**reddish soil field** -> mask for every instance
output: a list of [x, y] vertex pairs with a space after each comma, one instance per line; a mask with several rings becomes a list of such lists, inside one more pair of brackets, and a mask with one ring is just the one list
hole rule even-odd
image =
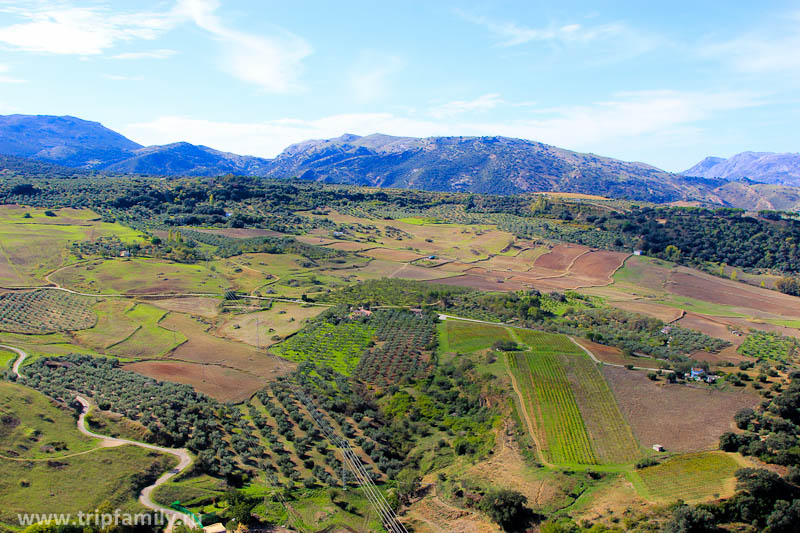
[[773, 332], [786, 336], [800, 338], [800, 330], [788, 327], [765, 323], [755, 322], [742, 318], [733, 318], [726, 317], [718, 319], [724, 321], [746, 332], [752, 329]]
[[431, 280], [431, 283], [468, 287], [482, 290], [504, 292], [514, 291], [524, 289], [525, 285], [513, 281], [503, 280], [500, 278], [502, 282], [497, 282], [498, 278], [469, 274], [435, 280]]
[[363, 252], [360, 254], [373, 258], [399, 262], [410, 262], [419, 259], [424, 256], [415, 252], [404, 250], [397, 250], [385, 248], [375, 248]]
[[232, 238], [248, 238], [264, 236], [280, 236], [284, 234], [271, 230], [252, 228], [225, 228], [211, 229], [185, 228], [195, 231], [206, 233], [219, 235]]
[[766, 289], [689, 271], [688, 269], [681, 269], [670, 277], [667, 287], [673, 293], [718, 304], [749, 308], [759, 311], [771, 313], [787, 317], [800, 317], [800, 298], [790, 296]]
[[124, 365], [123, 368], [155, 379], [176, 382], [192, 386], [196, 390], [223, 402], [240, 402], [246, 400], [257, 391], [264, 387], [264, 380], [241, 371], [214, 365], [195, 364], [191, 363], [162, 361], [147, 361]]
[[668, 323], [680, 319], [684, 314], [683, 310], [660, 304], [648, 302], [643, 300], [630, 300], [626, 301], [607, 302], [612, 306], [627, 311], [639, 313], [654, 317]]
[[737, 346], [743, 342], [745, 336], [738, 336], [733, 334], [728, 328], [727, 323], [721, 320], [695, 313], [687, 312], [683, 319], [676, 321], [677, 325], [700, 332], [719, 339], [725, 340]]
[[566, 271], [577, 257], [589, 251], [589, 247], [571, 244], [559, 244], [553, 248], [550, 252], [540, 256], [535, 261], [534, 266], [544, 268], [560, 271]]
[[611, 277], [622, 265], [629, 254], [614, 252], [599, 250], [601, 251], [592, 251], [578, 257], [570, 269], [570, 273], [577, 276], [608, 283], [611, 281]]
[[214, 336], [206, 332], [207, 326], [185, 315], [171, 313], [165, 319], [161, 321], [159, 325], [167, 329], [180, 331], [189, 339], [182, 344], [169, 355], [169, 359], [181, 360], [191, 362], [218, 365], [239, 370], [260, 378], [271, 379], [293, 370], [293, 364], [275, 357], [269, 356], [246, 344]]
[[655, 444], [662, 444], [667, 451], [690, 452], [717, 449], [719, 436], [733, 428], [733, 415], [743, 407], [753, 407], [759, 403], [759, 397], [745, 390], [717, 391], [706, 385], [667, 385], [662, 377], [657, 383], [648, 379], [645, 372], [628, 370], [605, 365], [602, 370], [624, 415], [632, 427], [642, 446], [649, 447]]
[[699, 361], [705, 361], [710, 364], [715, 365], [724, 362], [729, 362], [735, 364], [745, 360], [753, 360], [738, 354], [736, 346], [730, 346], [717, 353], [713, 353], [701, 351], [695, 352], [691, 354], [691, 357]]

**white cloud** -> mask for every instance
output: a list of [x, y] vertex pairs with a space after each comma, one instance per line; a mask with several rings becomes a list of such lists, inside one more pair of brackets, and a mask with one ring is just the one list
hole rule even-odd
[[463, 101], [459, 100], [448, 102], [439, 106], [435, 107], [430, 111], [430, 115], [437, 119], [454, 117], [461, 114], [475, 112], [484, 112], [493, 109], [499, 105], [505, 103], [497, 93], [489, 93], [480, 96], [472, 100]]
[[224, 52], [220, 67], [242, 81], [255, 84], [268, 91], [275, 92], [285, 92], [300, 88], [297, 82], [302, 68], [302, 60], [312, 53], [312, 48], [304, 39], [290, 32], [277, 28], [273, 28], [274, 36], [255, 35], [234, 30], [225, 25], [215, 13], [220, 4], [214, 0], [180, 0], [173, 11], [180, 16], [186, 16], [202, 29], [206, 31], [221, 44]]
[[[23, 22], [0, 27], [0, 42], [14, 49], [31, 52], [87, 56], [97, 56], [121, 44], [139, 40], [153, 40], [182, 24], [193, 23], [219, 43], [223, 53], [219, 63], [220, 68], [238, 79], [273, 92], [286, 92], [297, 87], [303, 59], [312, 52], [310, 45], [301, 37], [279, 28], [272, 27], [266, 35], [257, 35], [232, 29], [221, 20], [217, 13], [220, 4], [214, 0], [178, 0], [171, 10], [160, 12], [113, 12], [105, 6], [77, 7], [65, 3], [44, 2], [33, 8], [24, 3], [19, 7], [0, 8], [0, 12], [22, 18]], [[143, 52], [123, 52], [111, 57], [118, 59], [166, 58], [176, 52], [171, 50], [162, 49]]]
[[158, 50], [153, 50], [137, 52], [130, 52], [117, 54], [111, 57], [114, 59], [130, 60], [149, 59], [166, 59], [174, 56], [178, 54], [178, 51], [169, 49], [156, 49]]
[[385, 96], [389, 89], [389, 84], [393, 75], [399, 72], [405, 67], [405, 63], [401, 58], [394, 56], [386, 56], [374, 54], [364, 54], [358, 62], [349, 70], [348, 81], [351, 89], [356, 100], [363, 102], [370, 102]]
[[109, 80], [116, 81], [140, 81], [144, 79], [142, 76], [132, 76], [112, 74], [103, 74], [102, 77]]
[[544, 27], [536, 28], [521, 25], [513, 21], [497, 21], [484, 16], [475, 15], [459, 10], [455, 10], [458, 15], [469, 22], [482, 26], [491, 32], [497, 38], [497, 46], [508, 47], [534, 42], [550, 42], [563, 44], [586, 43], [603, 38], [613, 38], [629, 31], [623, 23], [612, 23], [586, 27], [576, 23], [559, 25], [555, 24], [550, 24]]
[[756, 74], [768, 73], [772, 72], [782, 74], [790, 72], [800, 73], [800, 10], [786, 17], [780, 18], [781, 22], [772, 22], [771, 27], [766, 29], [757, 29], [726, 41], [707, 43], [699, 47], [699, 54], [703, 57], [722, 61], [730, 64], [740, 71]]
[[150, 122], [125, 125], [119, 128], [123, 134], [145, 144], [163, 144], [183, 140], [237, 153], [273, 157], [290, 144], [313, 138], [333, 138], [345, 132], [366, 135], [372, 133], [419, 137], [445, 135], [498, 135], [531, 139], [575, 150], [604, 152], [624, 158], [626, 153], [633, 154], [636, 146], [654, 142], [679, 143], [686, 142], [686, 133], [696, 131], [697, 123], [720, 112], [760, 105], [760, 101], [756, 95], [741, 93], [695, 93], [663, 90], [616, 94], [614, 98], [589, 105], [540, 109], [530, 116], [513, 121], [493, 122], [442, 120], [399, 116], [389, 113], [361, 113], [333, 115], [313, 120], [283, 119], [251, 123], [219, 122], [181, 117], [162, 117]]
[[6, 65], [0, 64], [0, 83], [25, 83], [26, 80], [21, 79], [8, 75], [10, 68]]
[[98, 55], [120, 42], [143, 39], [148, 40], [154, 39], [172, 26], [174, 22], [168, 14], [149, 13], [145, 12], [112, 14], [102, 7], [74, 7], [62, 4], [43, 4], [36, 8], [25, 8], [9, 7], [0, 11], [19, 17], [27, 21], [0, 28], [0, 42], [22, 51], [61, 54], [86, 55]]

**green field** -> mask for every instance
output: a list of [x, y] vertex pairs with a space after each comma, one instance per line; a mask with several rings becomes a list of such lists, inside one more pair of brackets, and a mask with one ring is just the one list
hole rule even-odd
[[222, 294], [230, 284], [222, 275], [209, 269], [203, 264], [192, 264], [176, 263], [166, 260], [151, 258], [117, 258], [105, 260], [99, 259], [69, 267], [54, 274], [52, 279], [64, 286], [72, 289], [94, 294], [109, 294], [132, 293], [155, 294], [196, 293]]
[[0, 369], [7, 368], [11, 367], [11, 362], [15, 360], [19, 356], [14, 352], [8, 351], [0, 348]]
[[76, 420], [70, 412], [55, 407], [47, 397], [40, 393], [22, 386], [7, 382], [0, 382], [0, 414], [4, 420], [0, 428], [0, 455], [18, 458], [53, 458], [85, 451], [97, 446], [95, 440], [80, 434], [76, 427]]
[[14, 461], [0, 460], [3, 466], [0, 470], [0, 491], [3, 495], [3, 504], [0, 508], [0, 523], [19, 527], [17, 513], [76, 513], [80, 511], [93, 511], [98, 508], [119, 508], [126, 512], [145, 512], [137, 501], [139, 486], [134, 486], [134, 477], [149, 468], [161, 473], [176, 463], [172, 456], [162, 456], [136, 446], [123, 446], [115, 448], [106, 448], [65, 459], [29, 463]]
[[107, 353], [121, 357], [159, 357], [164, 355], [186, 341], [186, 337], [179, 332], [169, 330], [162, 327], [158, 324], [168, 312], [146, 304], [138, 303], [125, 313], [125, 317], [138, 325], [134, 332], [122, 341], [107, 347]]
[[694, 501], [707, 499], [730, 493], [733, 486], [734, 473], [741, 467], [731, 455], [720, 452], [707, 452], [673, 457], [661, 464], [632, 472], [631, 476], [637, 489], [648, 499], [661, 502], [670, 502], [680, 499], [687, 501]]
[[442, 342], [442, 350], [446, 352], [453, 352], [468, 353], [489, 348], [496, 342], [503, 340], [507, 341], [512, 340], [506, 327], [448, 319], [440, 327], [444, 333], [439, 337]]

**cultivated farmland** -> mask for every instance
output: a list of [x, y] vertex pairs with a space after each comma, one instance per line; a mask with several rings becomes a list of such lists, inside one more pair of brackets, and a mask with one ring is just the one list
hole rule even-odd
[[720, 452], [711, 452], [685, 455], [671, 458], [659, 465], [645, 468], [631, 474], [640, 481], [643, 494], [648, 499], [661, 502], [670, 502], [680, 499], [687, 501], [696, 501], [730, 495], [734, 486], [734, 472], [742, 466], [730, 455]]
[[72, 331], [90, 328], [95, 324], [96, 318], [90, 309], [93, 299], [60, 291], [50, 290], [34, 290], [36, 291], [0, 293], [0, 330], [10, 332], [30, 334], [39, 334], [63, 331]]
[[549, 461], [558, 464], [585, 464], [590, 465], [598, 463], [593, 447], [568, 379], [556, 355], [550, 354], [508, 353], [509, 364], [522, 393], [522, 400], [526, 403], [528, 411], [536, 418], [536, 430], [544, 447], [544, 452]]

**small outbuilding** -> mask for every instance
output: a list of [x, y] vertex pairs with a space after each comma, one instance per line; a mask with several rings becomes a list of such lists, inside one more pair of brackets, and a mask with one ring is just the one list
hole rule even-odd
[[654, 444], [652, 447], [653, 450], [657, 452], [664, 452], [665, 450], [663, 446], [659, 444]]

